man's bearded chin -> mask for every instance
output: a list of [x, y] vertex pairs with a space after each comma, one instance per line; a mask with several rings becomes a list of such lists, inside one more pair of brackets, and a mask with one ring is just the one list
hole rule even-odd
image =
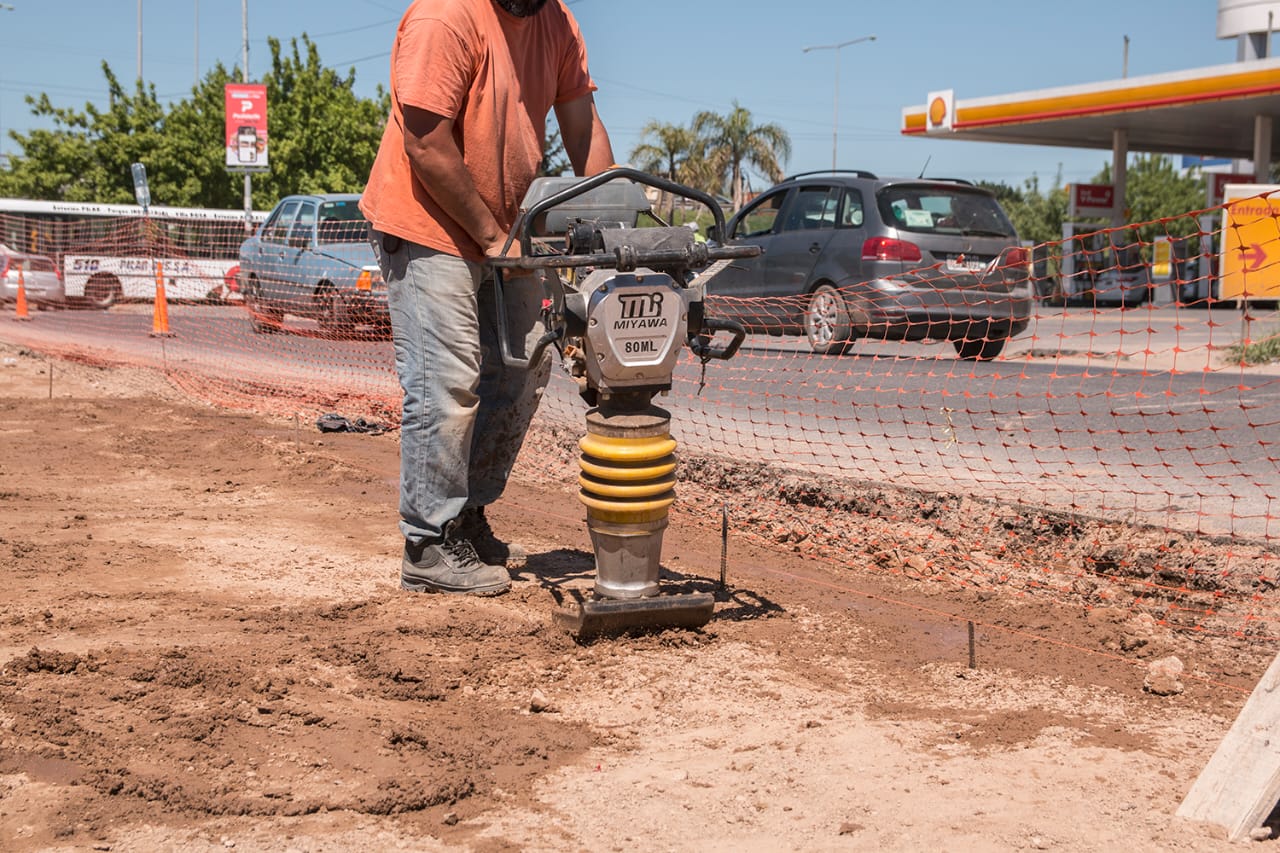
[[547, 0], [495, 0], [500, 6], [512, 14], [519, 17], [527, 17], [533, 15], [544, 6]]

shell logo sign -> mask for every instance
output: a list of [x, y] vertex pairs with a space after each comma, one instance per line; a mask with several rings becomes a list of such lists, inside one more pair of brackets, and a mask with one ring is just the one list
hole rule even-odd
[[926, 100], [927, 108], [927, 132], [952, 132], [954, 123], [954, 94], [952, 89], [929, 93]]

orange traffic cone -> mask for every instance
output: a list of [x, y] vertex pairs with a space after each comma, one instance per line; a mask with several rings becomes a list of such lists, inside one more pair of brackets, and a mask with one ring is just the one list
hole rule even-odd
[[156, 267], [156, 284], [153, 317], [153, 326], [151, 336], [161, 336], [165, 337], [172, 336], [169, 325], [163, 275], [163, 263], [157, 260]]
[[13, 319], [19, 321], [30, 321], [28, 302], [25, 289], [25, 279], [23, 266], [18, 265], [18, 284], [16, 298], [16, 312]]

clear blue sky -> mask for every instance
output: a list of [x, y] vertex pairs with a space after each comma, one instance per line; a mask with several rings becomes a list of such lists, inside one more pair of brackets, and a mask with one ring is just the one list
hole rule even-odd
[[[1236, 41], [1215, 39], [1217, 3], [1212, 0], [1077, 0], [1068, 4], [1023, 0], [899, 0], [885, 3], [854, 0], [569, 0], [587, 39], [599, 106], [620, 160], [626, 160], [647, 121], [687, 124], [700, 109], [726, 113], [737, 100], [759, 122], [776, 122], [789, 132], [794, 146], [787, 172], [828, 168], [832, 158], [837, 52], [802, 50], [874, 34], [878, 38], [839, 50], [838, 164], [888, 174], [917, 174], [930, 157], [929, 173], [1019, 184], [1035, 173], [1047, 185], [1061, 167], [1065, 182], [1089, 180], [1110, 158], [1110, 152], [903, 138], [899, 132], [902, 108], [923, 104], [928, 91], [952, 88], [958, 100], [1117, 79], [1123, 70], [1125, 34], [1130, 38], [1128, 70], [1131, 77], [1235, 62]], [[105, 102], [104, 60], [126, 82], [137, 75], [138, 0], [5, 0], [14, 10], [0, 10], [0, 151], [15, 150], [7, 130], [28, 130], [34, 122], [23, 96], [45, 92], [61, 107]], [[285, 41], [306, 32], [317, 43], [324, 63], [356, 72], [358, 93], [369, 94], [387, 81], [388, 53], [404, 3], [393, 0], [248, 0], [251, 77], [257, 79], [269, 66], [268, 35]], [[142, 73], [165, 102], [178, 101], [216, 62], [238, 67], [241, 54], [241, 3], [236, 0], [142, 0]]]

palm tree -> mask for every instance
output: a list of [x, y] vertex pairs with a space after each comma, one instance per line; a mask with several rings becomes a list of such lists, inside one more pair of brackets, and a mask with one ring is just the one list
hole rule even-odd
[[719, 175], [728, 181], [735, 209], [743, 202], [743, 166], [748, 165], [762, 172], [775, 182], [782, 179], [783, 173], [779, 163], [789, 159], [791, 152], [790, 137], [779, 124], [753, 125], [751, 112], [734, 101], [732, 112], [725, 116], [710, 112], [700, 112], [694, 119], [693, 130], [706, 144], [706, 158]]
[[[684, 165], [692, 155], [697, 139], [691, 129], [652, 120], [642, 128], [640, 143], [631, 151], [630, 158], [633, 165], [640, 170], [661, 176], [673, 181], [685, 180]], [[673, 214], [675, 199], [669, 198], [668, 219]]]
[[665, 177], [670, 180], [677, 180], [681, 164], [689, 155], [696, 140], [691, 129], [652, 120], [642, 128], [640, 144], [631, 152], [630, 159], [637, 169]]

